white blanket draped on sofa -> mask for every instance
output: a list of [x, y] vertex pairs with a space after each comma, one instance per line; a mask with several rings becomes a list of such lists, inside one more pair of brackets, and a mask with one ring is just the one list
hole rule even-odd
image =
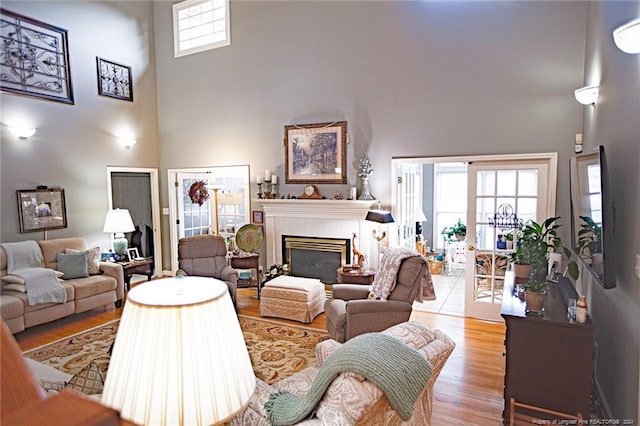
[[2, 244], [7, 256], [7, 273], [22, 278], [25, 282], [29, 304], [32, 306], [41, 303], [66, 303], [66, 292], [64, 287], [60, 283], [57, 278], [54, 270], [43, 267], [42, 253], [36, 241], [22, 241], [24, 242], [4, 243]]

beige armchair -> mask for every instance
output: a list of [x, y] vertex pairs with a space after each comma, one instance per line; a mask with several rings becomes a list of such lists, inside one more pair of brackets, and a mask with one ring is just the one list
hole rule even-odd
[[232, 268], [228, 265], [227, 252], [227, 248], [225, 240], [222, 236], [216, 235], [201, 235], [179, 239], [178, 250], [179, 269], [175, 275], [199, 276], [216, 278], [226, 283], [235, 307], [237, 302], [236, 297], [237, 289], [238, 271]]
[[396, 285], [387, 300], [376, 300], [368, 299], [370, 286], [351, 284], [333, 284], [332, 289], [332, 299], [328, 299], [325, 303], [325, 308], [327, 329], [332, 339], [343, 342], [363, 333], [381, 331], [396, 324], [408, 321], [412, 312], [412, 306], [417, 294], [421, 290], [423, 277], [427, 271], [427, 266], [425, 258], [421, 256], [414, 256], [406, 259], [402, 262], [398, 270]]
[[[432, 329], [421, 323], [412, 321], [396, 325], [382, 332], [396, 338], [417, 351], [432, 364], [432, 374], [415, 404], [411, 419], [404, 423], [390, 405], [381, 389], [361, 376], [353, 373], [342, 373], [335, 378], [316, 408], [312, 417], [299, 423], [306, 426], [323, 425], [356, 425], [423, 426], [431, 424], [433, 393], [434, 384], [446, 362], [455, 347], [455, 343], [440, 330]], [[264, 405], [270, 394], [281, 391], [287, 391], [295, 395], [304, 395], [311, 386], [320, 368], [329, 355], [342, 344], [332, 340], [327, 340], [316, 345], [316, 367], [309, 367], [272, 385], [267, 384], [257, 379], [256, 391], [246, 408], [231, 421], [233, 426], [249, 425], [256, 426], [265, 426], [269, 424]]]

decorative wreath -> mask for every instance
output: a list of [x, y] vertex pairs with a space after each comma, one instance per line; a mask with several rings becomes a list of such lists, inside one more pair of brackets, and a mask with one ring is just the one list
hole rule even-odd
[[210, 196], [205, 182], [200, 180], [193, 183], [190, 188], [188, 194], [192, 202], [192, 203], [196, 203], [201, 207], [207, 199], [208, 200]]

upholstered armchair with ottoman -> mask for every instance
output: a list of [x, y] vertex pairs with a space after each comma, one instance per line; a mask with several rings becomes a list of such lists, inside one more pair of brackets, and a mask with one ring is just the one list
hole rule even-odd
[[[454, 342], [440, 330], [432, 329], [421, 323], [412, 321], [396, 325], [382, 332], [397, 339], [417, 352], [432, 365], [431, 374], [413, 406], [413, 411], [409, 420], [403, 421], [391, 406], [387, 397], [379, 387], [358, 374], [346, 372], [340, 373], [329, 386], [310, 417], [297, 424], [310, 426], [315, 425], [386, 425], [423, 426], [431, 424], [433, 393], [434, 384], [455, 346]], [[299, 396], [305, 394], [310, 388], [325, 361], [342, 344], [334, 340], [326, 340], [316, 346], [316, 367], [309, 367], [272, 385], [268, 385], [258, 379], [256, 391], [246, 408], [232, 420], [232, 425], [267, 426], [269, 422], [264, 405], [272, 394], [283, 391]]]
[[176, 275], [198, 276], [216, 278], [226, 283], [235, 307], [236, 303], [237, 283], [239, 275], [237, 270], [229, 266], [227, 256], [227, 246], [224, 237], [217, 235], [209, 234], [183, 238], [178, 241], [178, 251], [179, 269]]
[[[328, 299], [325, 303], [325, 308], [327, 329], [332, 339], [342, 343], [362, 333], [382, 331], [393, 325], [408, 321], [412, 312], [413, 301], [420, 298], [425, 279], [431, 285], [430, 277], [425, 258], [421, 256], [406, 254], [410, 257], [404, 258], [400, 263], [395, 280], [395, 285], [385, 300], [369, 298], [372, 286], [353, 284], [333, 284], [332, 289], [332, 299]], [[385, 258], [383, 258], [382, 269]]]

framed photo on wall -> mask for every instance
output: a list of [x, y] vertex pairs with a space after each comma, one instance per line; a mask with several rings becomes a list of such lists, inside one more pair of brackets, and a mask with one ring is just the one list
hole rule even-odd
[[20, 228], [21, 233], [33, 232], [46, 230], [66, 228], [67, 224], [64, 189], [60, 188], [36, 188], [38, 189], [22, 190], [17, 190]]
[[122, 65], [96, 56], [98, 79], [98, 94], [100, 95], [133, 102], [133, 91], [131, 67]]
[[0, 37], [3, 43], [2, 56], [0, 63], [0, 91], [9, 93], [54, 101], [69, 104], [74, 104], [69, 57], [69, 49], [67, 35], [67, 30], [0, 8]]
[[290, 184], [300, 183], [327, 184], [347, 184], [346, 167], [346, 148], [347, 124], [345, 120], [331, 123], [323, 123], [285, 126], [285, 183]]
[[263, 222], [263, 212], [261, 211], [252, 211], [252, 219], [253, 223], [260, 224], [264, 223]]

